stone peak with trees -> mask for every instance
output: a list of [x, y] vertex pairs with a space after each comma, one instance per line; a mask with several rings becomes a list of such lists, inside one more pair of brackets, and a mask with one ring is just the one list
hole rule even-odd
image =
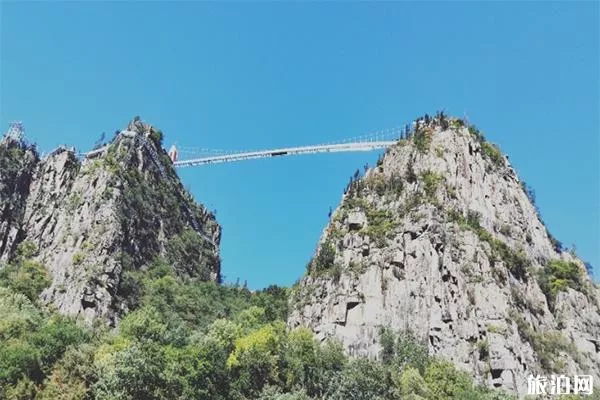
[[0, 162], [5, 166], [0, 174], [0, 203], [4, 209], [0, 215], [0, 261], [11, 262], [23, 254], [46, 268], [50, 285], [40, 294], [44, 304], [53, 304], [61, 313], [78, 317], [90, 323], [99, 318], [113, 325], [130, 309], [135, 308], [139, 283], [134, 277], [137, 272], [147, 270], [158, 256], [172, 261], [177, 274], [209, 280], [220, 280], [220, 264], [217, 245], [220, 239], [220, 229], [212, 213], [196, 203], [183, 187], [162, 147], [162, 133], [135, 117], [126, 129], [137, 134], [133, 137], [122, 136], [116, 131], [115, 136], [107, 145], [97, 144], [103, 151], [79, 159], [75, 150], [62, 146], [40, 159], [33, 145], [6, 137], [0, 144]]
[[589, 265], [578, 258], [573, 251], [566, 251], [546, 228], [535, 205], [533, 191], [523, 182], [497, 146], [487, 141], [479, 130], [465, 121], [438, 113], [435, 117], [424, 116], [405, 129], [399, 143], [389, 148], [375, 167], [355, 172], [345, 190], [340, 206], [333, 212], [305, 275], [293, 290], [289, 327], [308, 326], [320, 339], [335, 338], [342, 342], [347, 352], [354, 356], [380, 357], [393, 351], [390, 343], [383, 340], [381, 332], [413, 335], [434, 354], [445, 358], [486, 386], [501, 388], [520, 395], [526, 394], [528, 374], [558, 373], [600, 376], [600, 291], [588, 273]]

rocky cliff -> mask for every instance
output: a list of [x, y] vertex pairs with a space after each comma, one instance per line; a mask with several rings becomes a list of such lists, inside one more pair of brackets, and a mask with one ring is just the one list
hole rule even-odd
[[384, 327], [398, 332], [409, 331], [428, 346], [430, 353], [445, 357], [474, 376], [480, 383], [522, 394], [526, 392], [527, 376], [532, 373], [592, 374], [600, 381], [600, 289], [591, 281], [581, 260], [562, 250], [546, 229], [537, 212], [530, 193], [497, 147], [485, 141], [480, 132], [459, 119], [448, 118], [442, 115], [417, 120], [405, 139], [389, 149], [375, 168], [368, 169], [362, 177], [356, 172], [322, 236], [316, 253], [307, 268], [307, 273], [294, 289], [289, 326], [308, 326], [322, 339], [333, 336], [340, 339], [349, 354], [377, 357], [381, 350], [379, 332]]
[[54, 305], [61, 313], [80, 317], [89, 323], [99, 318], [113, 325], [137, 300], [136, 271], [144, 270], [161, 258], [174, 267], [178, 274], [209, 280], [220, 280], [219, 242], [220, 229], [211, 213], [196, 203], [184, 189], [161, 145], [162, 133], [136, 119], [123, 132], [117, 133], [111, 143], [80, 159], [72, 149], [60, 148], [40, 160], [35, 149], [21, 140], [5, 137], [0, 144], [0, 262], [7, 263], [25, 249], [48, 270], [52, 283], [41, 295], [43, 302]]

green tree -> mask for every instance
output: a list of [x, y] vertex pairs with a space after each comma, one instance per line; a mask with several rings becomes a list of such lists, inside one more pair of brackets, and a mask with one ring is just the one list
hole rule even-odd
[[415, 396], [426, 398], [429, 396], [428, 389], [424, 379], [421, 375], [418, 369], [408, 366], [401, 373], [397, 382], [399, 393], [402, 397]]
[[285, 338], [285, 325], [281, 322], [276, 322], [267, 325], [237, 340], [233, 351], [227, 361], [227, 365], [230, 369], [235, 381], [234, 385], [237, 392], [247, 397], [255, 397], [259, 395], [265, 385], [270, 384], [276, 385], [280, 384], [279, 378], [281, 353]]
[[387, 365], [391, 363], [395, 356], [395, 346], [396, 336], [391, 329], [386, 327], [381, 327], [379, 333], [380, 344], [382, 347], [380, 354], [380, 358], [383, 363]]
[[294, 392], [283, 393], [279, 387], [273, 386], [267, 386], [263, 391], [258, 399], [259, 400], [312, 400], [307, 394], [302, 391], [292, 391]]
[[224, 347], [214, 340], [209, 340], [201, 344], [192, 344], [173, 352], [169, 359], [165, 373], [169, 382], [180, 382], [181, 390], [181, 399], [204, 399], [217, 400], [229, 398], [231, 381], [227, 367], [227, 361], [229, 354]]
[[266, 288], [258, 291], [252, 296], [251, 301], [252, 304], [262, 308], [265, 310], [265, 318], [270, 322], [277, 320], [287, 320], [288, 312], [288, 289], [274, 285], [271, 285]]
[[216, 320], [210, 325], [205, 334], [200, 335], [198, 342], [205, 344], [212, 343], [216, 346], [223, 349], [228, 355], [234, 350], [236, 341], [243, 335], [243, 328], [237, 323], [224, 319]]
[[389, 375], [384, 366], [377, 362], [366, 358], [359, 358], [351, 361], [349, 365], [334, 379], [330, 386], [329, 394], [327, 396], [327, 400], [380, 400], [387, 399], [389, 395], [390, 384]]
[[462, 395], [473, 390], [472, 378], [464, 372], [457, 370], [453, 364], [445, 360], [435, 360], [429, 364], [425, 371], [424, 379], [430, 391], [430, 400], [442, 400], [452, 398], [461, 398]]
[[29, 377], [35, 380], [40, 380], [41, 374], [38, 362], [39, 352], [36, 348], [26, 341], [18, 339], [12, 339], [7, 341], [2, 342], [0, 348], [0, 394], [7, 389], [8, 386], [15, 384], [23, 377]]
[[100, 379], [93, 386], [95, 398], [99, 400], [126, 400], [137, 399], [158, 400], [177, 399], [183, 390], [179, 381], [172, 378], [172, 374], [166, 374], [169, 359], [167, 353], [168, 347], [160, 345], [154, 342], [147, 341], [134, 344], [116, 353], [113, 363], [109, 364], [99, 372]]
[[285, 362], [286, 370], [284, 382], [288, 389], [302, 389], [309, 393], [313, 394], [319, 391], [319, 377], [320, 373], [317, 358], [319, 356], [318, 345], [315, 341], [312, 332], [305, 328], [299, 328], [290, 332], [288, 336], [285, 351]]
[[394, 365], [395, 364], [397, 368], [402, 369], [408, 366], [416, 368], [421, 374], [425, 373], [425, 370], [428, 365], [430, 359], [428, 354], [428, 350], [427, 346], [419, 342], [415, 336], [409, 331], [399, 334], [396, 340]]
[[43, 389], [37, 395], [36, 400], [83, 400], [89, 397], [89, 387], [96, 381], [97, 377], [93, 362], [95, 347], [87, 343], [77, 347], [70, 347], [65, 353], [63, 357], [53, 368], [52, 372], [44, 382]]
[[18, 338], [34, 330], [42, 323], [43, 319], [41, 312], [36, 308], [30, 299], [21, 293], [15, 293], [9, 289], [0, 287], [0, 342], [13, 338]]
[[145, 306], [124, 318], [119, 327], [119, 331], [124, 337], [141, 342], [154, 342], [162, 344], [173, 344], [179, 346], [185, 345], [187, 338], [187, 332], [181, 321], [177, 315], [166, 315], [159, 313], [153, 306]]
[[31, 301], [36, 302], [42, 290], [48, 286], [51, 282], [49, 273], [41, 264], [22, 257], [18, 257], [18, 261], [14, 264], [8, 264], [0, 270], [0, 286], [8, 287], [15, 292], [21, 293], [28, 297]]
[[3, 394], [2, 389], [0, 386], [0, 398], [8, 400], [30, 400], [36, 398], [36, 385], [32, 380], [27, 377], [23, 377], [14, 385], [6, 386]]
[[267, 323], [266, 318], [265, 311], [263, 308], [252, 306], [247, 309], [243, 310], [237, 314], [234, 320], [245, 332], [249, 332], [260, 328]]
[[68, 317], [56, 315], [48, 320], [38, 331], [32, 334], [29, 340], [39, 353], [40, 366], [44, 373], [48, 373], [51, 369], [54, 363], [61, 358], [69, 346], [76, 346], [88, 340], [88, 332], [76, 324], [74, 320]]

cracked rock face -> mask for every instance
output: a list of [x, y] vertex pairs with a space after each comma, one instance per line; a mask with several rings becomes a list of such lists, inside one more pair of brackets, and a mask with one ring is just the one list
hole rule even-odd
[[25, 204], [32, 178], [33, 171], [39, 159], [37, 152], [33, 147], [6, 136], [0, 143], [0, 263], [7, 261], [9, 255], [16, 247], [23, 233], [20, 228], [25, 212]]
[[[10, 176], [0, 172], [1, 205], [10, 211], [0, 214], [0, 261], [5, 262], [13, 257], [19, 244], [25, 242], [33, 243], [37, 249], [36, 259], [51, 273], [52, 285], [41, 293], [42, 302], [54, 305], [60, 313], [76, 316], [91, 324], [97, 318], [113, 325], [133, 305], [123, 284], [124, 272], [148, 268], [157, 257], [167, 257], [171, 239], [186, 232], [194, 232], [195, 227], [215, 244], [199, 240], [199, 234], [190, 235], [199, 243], [196, 258], [192, 263], [207, 272], [201, 278], [217, 280], [220, 275], [220, 265], [217, 245], [220, 240], [220, 229], [211, 213], [195, 203], [183, 188], [164, 151], [151, 137], [157, 133], [153, 128], [136, 120], [127, 127], [135, 136], [117, 136], [110, 145], [90, 158], [78, 159], [72, 150], [60, 148], [39, 161], [26, 146], [21, 149], [31, 162], [20, 161]], [[2, 151], [0, 155], [0, 162], [15, 166], [17, 159]], [[22, 182], [22, 190], [2, 189], [11, 182]], [[0, 151], [20, 145], [3, 140], [0, 144]], [[201, 275], [197, 270], [184, 271], [189, 275]], [[154, 154], [150, 154], [148, 146], [152, 146]]]
[[[295, 289], [288, 325], [310, 327], [320, 339], [334, 337], [340, 340], [350, 355], [378, 357], [381, 349], [378, 334], [380, 327], [388, 327], [397, 332], [410, 331], [428, 346], [430, 352], [452, 361], [458, 368], [468, 371], [481, 383], [523, 395], [527, 389], [527, 376], [532, 373], [592, 374], [600, 380], [600, 290], [591, 281], [582, 262], [569, 254], [556, 251], [544, 226], [507, 159], [455, 120], [443, 128], [438, 119], [419, 125], [425, 135], [402, 141], [389, 149], [379, 164], [350, 186], [324, 232], [307, 274]], [[580, 270], [582, 283], [578, 290], [567, 286], [550, 299], [539, 280], [550, 260], [571, 262]]]

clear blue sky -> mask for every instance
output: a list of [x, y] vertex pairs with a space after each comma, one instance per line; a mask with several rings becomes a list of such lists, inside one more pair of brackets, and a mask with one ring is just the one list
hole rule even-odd
[[[465, 114], [507, 153], [522, 178], [535, 189], [542, 215], [553, 234], [567, 245], [576, 244], [578, 253], [595, 266], [597, 278], [600, 265], [599, 130], [599, 7], [597, 2], [333, 3], [303, 3], [83, 2], [4, 2], [0, 4], [0, 123], [3, 130], [11, 119], [24, 120], [29, 137], [46, 150], [64, 142], [88, 150], [104, 130], [109, 134], [137, 115], [166, 132], [166, 143], [222, 149], [254, 149], [315, 143], [355, 136], [373, 130], [401, 125], [418, 116], [441, 109], [456, 115]], [[376, 160], [377, 152], [292, 157], [181, 170], [181, 177], [199, 201], [214, 209], [223, 228], [222, 255], [225, 280], [246, 279], [252, 289], [273, 283], [289, 285], [301, 276], [327, 221], [328, 209], [337, 205], [348, 178], [356, 168]]]

